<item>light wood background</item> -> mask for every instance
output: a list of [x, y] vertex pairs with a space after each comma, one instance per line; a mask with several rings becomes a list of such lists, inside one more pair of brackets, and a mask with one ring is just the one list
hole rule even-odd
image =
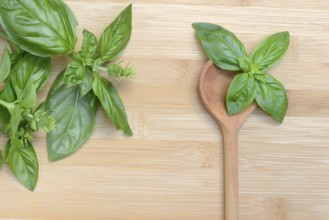
[[[283, 124], [279, 124], [258, 109], [242, 127], [239, 138], [240, 220], [329, 220], [329, 0], [202, 0], [142, 0], [133, 2], [133, 33], [131, 41], [122, 58], [134, 64], [138, 73], [134, 79], [124, 80], [117, 86], [124, 101], [134, 133], [134, 137], [128, 138], [115, 130], [102, 111], [98, 113], [95, 130], [90, 140], [76, 154], [59, 162], [48, 163], [44, 133], [37, 133], [34, 142], [40, 162], [39, 181], [35, 192], [29, 192], [15, 179], [6, 166], [0, 169], [0, 219], [71, 219], [148, 220], [223, 220], [222, 141], [218, 127], [201, 105], [197, 91], [198, 77], [206, 59], [190, 23], [202, 21], [220, 24], [234, 32], [245, 44], [250, 52], [260, 40], [273, 33], [288, 30], [291, 34], [291, 45], [283, 61], [269, 72], [283, 82], [289, 92], [289, 109]], [[66, 0], [79, 20], [80, 45], [82, 28], [87, 28], [99, 36], [104, 28], [130, 1], [124, 0]], [[70, 60], [58, 57], [53, 59], [53, 74], [49, 83], [40, 96], [43, 100], [55, 77]], [[2, 149], [7, 137], [1, 135], [0, 141]]]

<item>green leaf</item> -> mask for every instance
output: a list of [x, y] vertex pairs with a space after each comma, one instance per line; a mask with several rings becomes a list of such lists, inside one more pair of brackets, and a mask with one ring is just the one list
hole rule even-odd
[[92, 90], [92, 85], [94, 78], [93, 74], [91, 70], [87, 68], [86, 75], [83, 81], [80, 85], [80, 96], [83, 97]]
[[52, 161], [58, 160], [68, 156], [77, 150], [87, 141], [91, 134], [94, 127], [98, 104], [97, 99], [93, 93], [89, 93], [82, 98], [80, 96], [80, 91], [79, 87], [73, 87], [67, 88], [63, 83], [64, 73], [62, 72], [56, 79], [48, 94], [46, 101], [46, 107], [55, 118], [56, 126], [51, 132], [47, 133], [47, 138], [48, 158]]
[[15, 135], [22, 118], [21, 113], [21, 109], [19, 105], [16, 105], [12, 112], [11, 113], [10, 121], [11, 135]]
[[34, 86], [34, 84], [30, 81], [23, 91], [21, 95], [21, 99], [22, 103], [21, 105], [25, 108], [30, 108], [32, 109], [35, 105], [37, 101], [37, 95]]
[[10, 57], [7, 49], [6, 47], [3, 53], [2, 57], [0, 61], [0, 82], [2, 82], [6, 80], [10, 72], [11, 66]]
[[93, 83], [93, 91], [100, 101], [100, 102], [108, 117], [112, 122], [118, 130], [123, 130], [123, 132], [127, 135], [131, 136], [132, 132], [128, 122], [127, 117], [124, 106], [118, 93], [114, 86], [108, 80], [103, 77], [96, 77]]
[[31, 142], [27, 141], [24, 141], [16, 139], [15, 141], [8, 141], [6, 148], [8, 152], [6, 160], [11, 170], [18, 180], [27, 188], [32, 191], [33, 191], [37, 183], [38, 177], [38, 173], [39, 169], [38, 160]]
[[32, 54], [43, 57], [59, 54], [66, 54], [73, 51], [77, 40], [75, 30], [78, 23], [73, 13], [65, 3], [61, 0], [44, 0], [40, 1], [32, 0], [0, 0], [0, 21], [1, 25], [10, 39], [24, 50]]
[[255, 98], [258, 105], [266, 112], [273, 117], [276, 121], [282, 122], [286, 113], [288, 105], [288, 101], [286, 92], [282, 84], [272, 76], [267, 74], [255, 75], [256, 81], [256, 94]]
[[[14, 102], [16, 99], [16, 95], [14, 89], [10, 80], [7, 80], [5, 85], [3, 89], [0, 94], [0, 100], [10, 103]], [[7, 108], [1, 105], [0, 106], [0, 121], [4, 124], [8, 124], [10, 119], [10, 113]]]
[[82, 57], [93, 57], [96, 53], [97, 52], [98, 44], [96, 36], [92, 33], [85, 29], [83, 32], [83, 41], [82, 45], [81, 50]]
[[251, 59], [249, 57], [245, 56], [246, 57], [242, 57], [238, 59], [239, 65], [244, 72], [246, 73], [250, 71], [251, 69]]
[[241, 70], [238, 60], [242, 57], [248, 56], [244, 46], [238, 38], [231, 32], [220, 26], [214, 24], [206, 23], [194, 23], [193, 26], [196, 31], [196, 35], [201, 42], [204, 50], [207, 55], [212, 62], [222, 69], [232, 71], [237, 71]]
[[17, 97], [21, 95], [23, 91], [30, 81], [32, 81], [34, 85], [34, 88], [38, 91], [44, 86], [48, 79], [51, 71], [51, 62], [50, 58], [43, 58], [34, 56], [30, 54], [26, 53], [22, 59], [14, 66], [9, 77], [10, 81], [11, 81]]
[[55, 117], [51, 114], [49, 113], [50, 111], [46, 109], [45, 103], [41, 103], [33, 114], [33, 118], [30, 124], [30, 128], [35, 131], [36, 131], [40, 128], [44, 130], [45, 132], [49, 132], [54, 129], [56, 125], [56, 121]]
[[68, 66], [65, 72], [64, 77], [64, 82], [65, 86], [70, 87], [75, 86], [81, 84], [85, 77], [86, 73], [85, 67], [84, 67], [83, 63], [79, 60], [73, 60]]
[[257, 65], [259, 70], [264, 71], [266, 71], [273, 67], [282, 57], [285, 53], [288, 48], [290, 40], [289, 32], [280, 32], [278, 33], [270, 36], [261, 42], [254, 50], [251, 56], [252, 61]]
[[248, 74], [244, 73], [243, 74], [239, 74], [235, 76], [229, 87], [226, 98], [226, 103], [228, 115], [233, 115], [238, 113], [244, 110], [253, 102], [255, 95], [254, 89], [255, 89], [255, 79]]
[[5, 101], [8, 102], [14, 102], [17, 98], [14, 88], [10, 80], [7, 80], [5, 85], [3, 89], [0, 94], [0, 99]]
[[123, 10], [120, 14], [104, 31], [101, 36], [100, 41], [100, 53], [102, 60], [107, 61], [112, 61], [122, 52], [129, 42], [132, 30], [132, 5], [130, 4], [127, 8]]
[[107, 71], [110, 76], [121, 77], [130, 77], [135, 75], [136, 73], [135, 69], [132, 67], [128, 66], [124, 67], [119, 63], [112, 63], [108, 65], [107, 70]]

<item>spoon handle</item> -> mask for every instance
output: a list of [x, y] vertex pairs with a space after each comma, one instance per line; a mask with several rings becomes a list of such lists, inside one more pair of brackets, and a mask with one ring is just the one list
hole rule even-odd
[[238, 180], [238, 130], [233, 129], [223, 128], [222, 131], [224, 143], [224, 210], [225, 220], [239, 220], [239, 203]]

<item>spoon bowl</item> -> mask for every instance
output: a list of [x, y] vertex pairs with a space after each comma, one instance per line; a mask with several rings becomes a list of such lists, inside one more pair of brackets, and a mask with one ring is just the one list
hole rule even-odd
[[200, 76], [199, 87], [199, 92], [201, 100], [205, 108], [221, 128], [224, 142], [224, 210], [225, 220], [239, 220], [238, 182], [238, 133], [241, 126], [247, 118], [256, 108], [256, 104], [252, 103], [249, 107], [242, 112], [232, 116], [228, 116], [226, 108], [226, 94], [230, 84], [235, 74], [234, 73], [222, 70], [217, 67], [209, 60], [204, 67]]

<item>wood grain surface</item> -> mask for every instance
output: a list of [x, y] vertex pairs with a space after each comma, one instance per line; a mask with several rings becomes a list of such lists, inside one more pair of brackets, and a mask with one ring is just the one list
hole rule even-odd
[[[206, 59], [190, 23], [200, 21], [218, 23], [234, 32], [245, 44], [250, 52], [260, 40], [273, 33], [288, 30], [291, 34], [291, 45], [285, 58], [270, 72], [283, 82], [289, 93], [289, 108], [283, 124], [279, 124], [258, 109], [252, 114], [241, 129], [239, 136], [239, 166], [240, 220], [329, 220], [329, 212], [329, 0], [275, 0], [142, 0], [133, 2], [133, 35], [130, 43], [121, 58], [133, 63], [138, 73], [134, 79], [125, 80], [118, 84], [135, 136], [128, 138], [115, 130], [102, 111], [98, 112], [95, 130], [90, 140], [75, 155], [58, 162], [48, 163], [44, 133], [35, 134], [35, 144], [40, 163], [39, 181], [35, 192], [29, 192], [15, 179], [6, 166], [0, 169], [0, 219], [48, 220], [53, 219], [164, 220], [223, 220], [223, 175], [222, 140], [219, 129], [214, 121], [202, 107], [197, 91], [198, 78]], [[78, 48], [81, 43], [81, 32], [85, 27], [99, 36], [104, 28], [130, 1], [124, 0], [66, 0], [79, 20], [79, 39]], [[67, 58], [57, 57], [53, 59], [53, 73], [50, 81], [39, 97], [43, 100], [55, 76], [70, 62]], [[0, 136], [1, 150], [5, 144], [6, 136]], [[0, 41], [1, 50], [6, 42]]]

